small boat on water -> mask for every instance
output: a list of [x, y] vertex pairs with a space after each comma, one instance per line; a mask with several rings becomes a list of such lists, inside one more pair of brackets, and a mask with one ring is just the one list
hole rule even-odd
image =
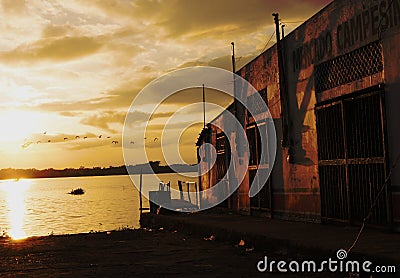
[[81, 195], [85, 193], [84, 189], [81, 188], [77, 188], [72, 190], [67, 194], [76, 195]]

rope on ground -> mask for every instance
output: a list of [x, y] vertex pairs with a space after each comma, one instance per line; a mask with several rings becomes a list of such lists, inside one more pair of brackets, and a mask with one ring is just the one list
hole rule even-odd
[[384, 189], [386, 188], [389, 181], [393, 173], [393, 171], [396, 167], [400, 159], [400, 154], [399, 154], [396, 159], [392, 166], [388, 175], [381, 187], [370, 208], [368, 214], [364, 217], [361, 228], [360, 229], [352, 245], [348, 248], [347, 253], [350, 253], [351, 251], [356, 245], [365, 227], [367, 222], [372, 215], [374, 209]]

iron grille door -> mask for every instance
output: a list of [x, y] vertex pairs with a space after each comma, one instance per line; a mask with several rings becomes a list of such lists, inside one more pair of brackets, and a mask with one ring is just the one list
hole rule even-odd
[[378, 89], [365, 93], [316, 107], [318, 143], [319, 170], [321, 197], [321, 216], [324, 222], [330, 220], [355, 223], [361, 222], [368, 212], [375, 199], [379, 195], [370, 223], [384, 225], [390, 222], [388, 210], [389, 190], [385, 190], [382, 194], [378, 194], [379, 190], [384, 183], [386, 175], [386, 166], [385, 125], [383, 104], [384, 100], [384, 91]]

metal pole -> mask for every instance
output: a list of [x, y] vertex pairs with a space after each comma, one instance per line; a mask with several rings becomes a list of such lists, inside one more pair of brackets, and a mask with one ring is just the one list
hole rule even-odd
[[203, 103], [203, 129], [207, 128], [206, 127], [206, 114], [205, 99], [205, 87], [203, 83], [202, 87]]
[[[228, 206], [233, 209], [234, 207], [239, 208], [239, 198], [237, 186], [237, 182], [235, 174], [234, 167], [228, 167], [231, 162], [233, 166], [233, 161], [231, 161], [232, 157], [228, 157], [228, 152], [226, 149], [225, 156], [225, 160], [229, 171], [228, 176], [228, 187], [229, 193], [233, 188], [237, 188], [235, 189], [236, 194], [234, 194], [229, 197], [229, 201]], [[239, 112], [240, 104], [238, 100], [237, 89], [237, 85], [236, 70], [235, 47], [234, 42], [231, 42], [232, 48], [232, 64], [233, 84], [233, 88], [234, 102], [233, 101], [235, 117], [240, 121], [240, 114]], [[231, 135], [231, 132], [234, 133], [238, 131], [237, 123], [234, 123], [234, 130], [230, 131], [226, 135], [228, 139]], [[230, 143], [230, 153], [234, 151]], [[232, 197], [236, 195], [236, 200]], [[240, 140], [236, 140], [238, 144]], [[238, 136], [236, 133], [236, 139]], [[228, 143], [231, 140], [227, 140]]]
[[234, 42], [231, 42], [232, 48], [232, 72], [234, 73], [236, 72], [236, 68], [235, 53], [235, 49]]
[[284, 71], [284, 67], [283, 52], [281, 43], [279, 23], [279, 13], [273, 13], [275, 25], [276, 25], [276, 32], [277, 46], [278, 58], [279, 74], [279, 78], [280, 94], [281, 102], [282, 134], [283, 132], [282, 139], [282, 147], [289, 147], [289, 140], [288, 119], [289, 115], [288, 106], [288, 101], [286, 89], [286, 85]]
[[142, 214], [142, 209], [143, 211], [142, 204], [142, 170], [141, 168], [140, 177], [140, 187], [139, 192], [140, 196], [139, 194], [140, 208], [140, 214]]

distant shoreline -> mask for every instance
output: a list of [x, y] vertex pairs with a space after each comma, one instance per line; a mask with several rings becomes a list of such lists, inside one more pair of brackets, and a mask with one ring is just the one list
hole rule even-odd
[[177, 164], [169, 166], [161, 165], [159, 161], [151, 162], [147, 164], [124, 166], [119, 166], [115, 167], [111, 166], [107, 168], [103, 167], [104, 168], [99, 167], [87, 168], [81, 167], [77, 169], [76, 168], [54, 169], [53, 168], [40, 170], [36, 169], [16, 169], [10, 168], [4, 169], [0, 169], [0, 180], [18, 179], [51, 178], [74, 177], [103, 176], [121, 175], [138, 174], [142, 173], [147, 174], [154, 173], [158, 174], [177, 173], [171, 167], [180, 172], [193, 172], [193, 170], [190, 166], [183, 164]]

